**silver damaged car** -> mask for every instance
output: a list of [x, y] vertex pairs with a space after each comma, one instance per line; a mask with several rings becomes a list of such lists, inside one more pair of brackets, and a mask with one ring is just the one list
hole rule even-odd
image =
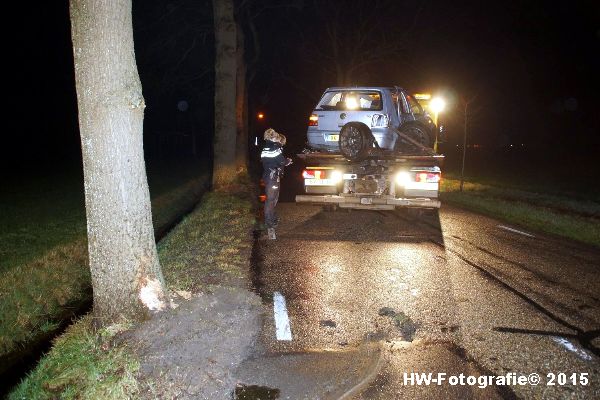
[[376, 150], [414, 151], [416, 146], [431, 148], [436, 140], [436, 128], [432, 120], [413, 97], [400, 87], [333, 87], [327, 89], [318, 103], [309, 119], [309, 125], [307, 134], [308, 146], [316, 151], [339, 152], [348, 159], [355, 160], [363, 158]]

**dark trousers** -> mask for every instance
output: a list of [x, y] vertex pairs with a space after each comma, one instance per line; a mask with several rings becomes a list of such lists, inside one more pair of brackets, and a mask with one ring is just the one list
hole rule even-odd
[[280, 180], [279, 175], [276, 173], [274, 174], [267, 175], [263, 177], [265, 185], [265, 189], [266, 199], [264, 205], [264, 210], [265, 224], [267, 228], [274, 228], [277, 224], [278, 220], [275, 208], [277, 204], [279, 196], [280, 188]]

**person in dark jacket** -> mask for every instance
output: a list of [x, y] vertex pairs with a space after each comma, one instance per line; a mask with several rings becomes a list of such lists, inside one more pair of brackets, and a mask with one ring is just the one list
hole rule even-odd
[[265, 190], [266, 198], [264, 206], [264, 214], [265, 222], [269, 239], [276, 239], [275, 227], [277, 226], [278, 218], [275, 209], [278, 201], [280, 189], [280, 182], [284, 167], [292, 164], [292, 159], [284, 157], [282, 148], [286, 141], [285, 136], [278, 133], [273, 129], [269, 127], [264, 133], [264, 137], [265, 143], [261, 153], [261, 161], [263, 165], [263, 179], [265, 186]]

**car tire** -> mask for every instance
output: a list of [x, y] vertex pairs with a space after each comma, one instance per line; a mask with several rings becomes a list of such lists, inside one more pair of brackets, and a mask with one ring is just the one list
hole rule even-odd
[[342, 155], [349, 160], [353, 161], [360, 160], [366, 157], [370, 149], [373, 145], [373, 138], [369, 129], [362, 124], [352, 122], [343, 126], [340, 132], [339, 143], [339, 150]]
[[[400, 128], [401, 132], [422, 145], [426, 147], [431, 148], [433, 143], [431, 136], [427, 129], [417, 124], [408, 124]], [[399, 149], [399, 145], [404, 146], [411, 148], [415, 147], [413, 143], [407, 141], [400, 137], [396, 144], [396, 149]]]

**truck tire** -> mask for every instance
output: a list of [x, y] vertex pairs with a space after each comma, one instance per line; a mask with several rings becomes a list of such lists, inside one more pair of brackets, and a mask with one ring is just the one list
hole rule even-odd
[[[432, 149], [433, 141], [430, 134], [427, 129], [417, 124], [410, 123], [412, 124], [403, 125], [400, 129], [401, 132], [405, 134], [412, 139], [424, 146]], [[396, 144], [396, 149], [401, 149], [401, 147], [411, 148], [415, 147], [413, 143], [408, 142], [400, 137]]]
[[342, 155], [349, 160], [354, 161], [363, 159], [368, 153], [373, 144], [373, 138], [371, 133], [367, 127], [360, 123], [350, 122], [341, 128], [339, 140], [339, 150]]

